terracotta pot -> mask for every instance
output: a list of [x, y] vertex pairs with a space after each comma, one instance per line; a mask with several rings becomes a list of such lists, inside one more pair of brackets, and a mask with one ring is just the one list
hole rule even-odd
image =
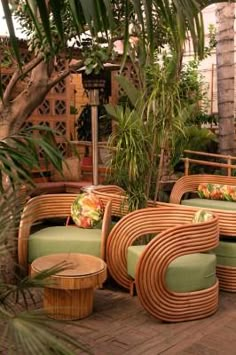
[[92, 165], [92, 157], [90, 156], [86, 157], [83, 157], [82, 161], [82, 165], [87, 165], [85, 166]]

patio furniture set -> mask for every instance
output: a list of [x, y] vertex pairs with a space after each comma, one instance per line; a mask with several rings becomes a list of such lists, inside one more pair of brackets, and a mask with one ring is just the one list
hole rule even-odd
[[[44, 307], [51, 317], [63, 319], [78, 319], [89, 315], [92, 311], [94, 288], [102, 286], [108, 273], [121, 286], [133, 294], [135, 290], [142, 305], [151, 315], [163, 321], [176, 322], [203, 318], [216, 312], [218, 307], [219, 289], [236, 292], [236, 247], [233, 240], [236, 235], [236, 209], [231, 201], [210, 201], [208, 206], [206, 200], [198, 197], [198, 205], [194, 196], [187, 202], [182, 197], [196, 192], [200, 184], [206, 183], [236, 186], [236, 178], [223, 176], [201, 175], [190, 175], [179, 179], [174, 186], [170, 198], [170, 204], [150, 201], [147, 208], [128, 213], [125, 191], [117, 186], [99, 186], [93, 189], [93, 193], [101, 200], [104, 206], [104, 213], [101, 228], [86, 229], [62, 225], [51, 225], [33, 232], [33, 225], [42, 220], [57, 219], [54, 224], [70, 215], [71, 205], [78, 194], [72, 193], [44, 194], [32, 198], [27, 202], [23, 212], [19, 230], [18, 247], [19, 264], [33, 274], [64, 260], [69, 262], [68, 268], [51, 277], [52, 283], [45, 288]], [[209, 219], [194, 221], [200, 207], [212, 212]], [[120, 218], [116, 224], [112, 223], [113, 215]]]

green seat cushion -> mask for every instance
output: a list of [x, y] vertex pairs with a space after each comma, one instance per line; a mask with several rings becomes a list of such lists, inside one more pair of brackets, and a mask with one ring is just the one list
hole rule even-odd
[[[215, 284], [216, 280], [216, 256], [213, 254], [205, 254], [197, 253], [179, 257], [172, 261], [169, 266], [166, 273], [165, 279], [167, 288], [174, 292], [191, 292], [209, 288]], [[141, 246], [131, 246], [128, 248], [127, 259], [127, 267], [128, 273], [134, 280], [135, 276], [135, 271], [138, 260], [141, 254], [145, 248], [145, 245]]]
[[37, 258], [46, 255], [57, 253], [77, 253], [75, 252], [81, 253], [88, 254], [100, 257], [101, 239], [101, 229], [84, 229], [73, 226], [54, 226], [52, 227], [44, 228], [30, 235], [28, 243], [28, 262], [30, 263]]
[[236, 267], [236, 241], [220, 241], [219, 245], [214, 249], [211, 251], [216, 254], [217, 260], [217, 264], [221, 265], [228, 266]]
[[229, 210], [236, 210], [236, 202], [219, 200], [215, 200], [196, 198], [193, 198], [189, 199], [185, 199], [181, 201], [182, 206], [183, 205], [195, 207], [199, 207], [212, 209], [212, 208], [216, 209]]

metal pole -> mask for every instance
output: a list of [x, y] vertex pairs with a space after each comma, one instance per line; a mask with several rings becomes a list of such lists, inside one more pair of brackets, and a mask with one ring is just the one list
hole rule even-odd
[[93, 170], [93, 185], [98, 185], [98, 115], [99, 95], [99, 89], [93, 89], [91, 90], [90, 91], [90, 95], [91, 115], [91, 119], [92, 139], [92, 150]]

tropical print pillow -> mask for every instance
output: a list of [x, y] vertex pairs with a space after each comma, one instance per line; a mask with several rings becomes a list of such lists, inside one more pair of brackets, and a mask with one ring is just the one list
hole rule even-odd
[[236, 186], [218, 184], [204, 183], [203, 183], [198, 186], [198, 190], [197, 191], [200, 198], [210, 199], [217, 200], [221, 200], [236, 201]]
[[78, 227], [85, 228], [92, 228], [96, 227], [101, 220], [103, 216], [103, 207], [101, 202], [94, 194], [90, 193], [82, 193], [77, 196], [71, 207], [71, 216], [74, 222]]
[[213, 214], [211, 212], [204, 210], [200, 209], [202, 210], [198, 210], [194, 215], [192, 221], [192, 223], [200, 223], [208, 221], [212, 219], [213, 218]]

